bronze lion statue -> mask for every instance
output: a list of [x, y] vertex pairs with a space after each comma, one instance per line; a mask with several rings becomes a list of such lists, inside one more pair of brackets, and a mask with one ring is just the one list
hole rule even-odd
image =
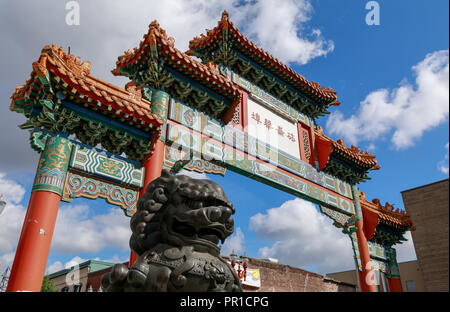
[[105, 291], [124, 291], [128, 292], [135, 291], [153, 292], [164, 291], [172, 292], [181, 291], [203, 292], [208, 291], [242, 291], [242, 285], [237, 275], [231, 267], [220, 255], [219, 241], [224, 242], [226, 238], [232, 234], [234, 229], [234, 221], [232, 216], [235, 212], [233, 205], [228, 200], [222, 188], [216, 183], [209, 180], [193, 179], [185, 175], [176, 175], [164, 169], [161, 176], [149, 184], [144, 195], [139, 199], [136, 212], [130, 222], [132, 233], [130, 240], [130, 248], [139, 256], [131, 268], [123, 264], [116, 264], [109, 273], [102, 276], [102, 286]]

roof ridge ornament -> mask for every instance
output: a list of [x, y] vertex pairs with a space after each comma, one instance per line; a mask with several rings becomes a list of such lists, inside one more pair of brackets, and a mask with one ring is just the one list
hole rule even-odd
[[216, 74], [214, 75], [219, 75], [220, 73], [219, 66], [213, 62], [209, 61], [211, 62], [207, 62], [206, 65], [212, 73]]
[[[155, 20], [150, 23], [149, 28], [149, 33], [151, 37], [150, 39], [153, 40], [149, 43], [152, 45], [156, 45], [156, 41], [154, 36], [159, 34], [162, 38], [162, 39], [166, 41], [169, 46], [174, 47], [175, 41], [174, 37], [169, 37], [166, 32], [166, 30], [162, 28], [157, 20]], [[139, 49], [140, 48], [135, 48], [136, 51], [133, 53], [136, 53]], [[141, 46], [143, 42], [141, 40], [139, 47]], [[145, 40], [145, 35], [144, 38]]]
[[[73, 54], [70, 54], [70, 46], [68, 49], [68, 53], [63, 52], [63, 48], [53, 43], [51, 48], [47, 45], [42, 49], [41, 56], [39, 60], [40, 65], [46, 65], [47, 57], [51, 54], [56, 57], [55, 59], [60, 63], [56, 67], [63, 66], [71, 72], [78, 78], [84, 78], [89, 75], [91, 70], [92, 66], [91, 62], [87, 60], [81, 62], [81, 57], [77, 56], [76, 58]], [[41, 66], [35, 65], [41, 70]], [[33, 69], [35, 66], [33, 62]]]
[[136, 86], [136, 85], [132, 80], [125, 85], [125, 90], [129, 92], [130, 96], [130, 99], [135, 99], [133, 100], [141, 101], [142, 97], [142, 87], [140, 86]]
[[222, 13], [221, 21], [217, 24], [223, 23], [223, 29], [228, 29], [229, 19], [229, 15], [227, 11], [225, 9]]
[[411, 219], [409, 214], [399, 208], [394, 208], [394, 206], [388, 202], [383, 206], [378, 198], [374, 198], [370, 203], [366, 198], [366, 194], [364, 192], [360, 192], [360, 196], [359, 196], [362, 207], [365, 208], [375, 210], [379, 217], [389, 223], [396, 222], [393, 224], [401, 225], [405, 227], [409, 227], [410, 232], [416, 229]]
[[47, 75], [47, 70], [46, 66], [47, 64], [48, 54], [46, 53], [41, 55], [38, 61], [39, 62], [34, 62], [33, 61], [32, 66], [35, 72], [38, 77], [43, 77]]
[[313, 81], [311, 81], [311, 86], [312, 84], [315, 88], [320, 89], [321, 86], [319, 85], [321, 84]]
[[225, 9], [222, 13], [221, 21], [222, 19], [222, 21], [227, 20], [228, 20], [229, 16], [229, 14]]
[[323, 137], [324, 136], [323, 127], [318, 125], [317, 125], [316, 129], [318, 134]]
[[353, 143], [349, 149], [351, 151], [358, 154], [360, 153], [360, 150], [362, 152], [359, 147], [355, 146], [354, 147]]

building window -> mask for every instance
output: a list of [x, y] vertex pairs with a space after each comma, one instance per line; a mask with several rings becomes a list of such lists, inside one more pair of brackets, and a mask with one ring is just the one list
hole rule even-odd
[[81, 292], [82, 286], [82, 284], [77, 284], [79, 285], [74, 285], [74, 292]]
[[416, 289], [415, 284], [413, 280], [409, 281], [406, 281], [406, 287], [408, 292], [416, 292]]

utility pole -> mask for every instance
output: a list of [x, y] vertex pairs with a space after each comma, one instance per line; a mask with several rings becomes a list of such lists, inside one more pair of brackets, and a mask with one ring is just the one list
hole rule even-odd
[[0, 276], [0, 292], [5, 292], [8, 284], [9, 277], [10, 271], [11, 271], [9, 265], [4, 272]]

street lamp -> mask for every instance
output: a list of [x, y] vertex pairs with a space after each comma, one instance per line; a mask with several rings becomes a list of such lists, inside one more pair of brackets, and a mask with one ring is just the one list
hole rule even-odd
[[241, 256], [241, 260], [243, 265], [243, 273], [244, 281], [246, 280], [247, 270], [249, 258], [247, 256], [245, 251], [243, 256]]
[[235, 250], [234, 249], [230, 255], [231, 265], [233, 269], [237, 274], [240, 279], [244, 279], [245, 282], [246, 278], [247, 272], [248, 262], [249, 259], [244, 251], [244, 255], [239, 258], [237, 256], [235, 252]]

